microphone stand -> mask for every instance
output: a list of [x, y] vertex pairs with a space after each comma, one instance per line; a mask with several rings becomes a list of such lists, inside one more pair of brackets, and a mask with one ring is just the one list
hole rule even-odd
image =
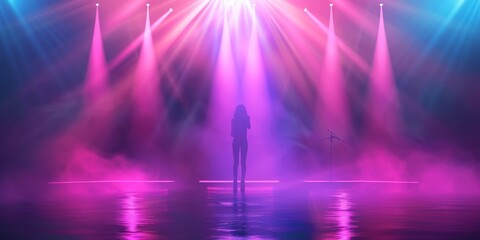
[[338, 137], [334, 134], [334, 132], [329, 129], [328, 128], [329, 136], [329, 137], [321, 139], [320, 140], [320, 141], [329, 140], [330, 144], [330, 177], [330, 181], [333, 181], [333, 142], [334, 140], [338, 140], [344, 142], [345, 142], [344, 140]]

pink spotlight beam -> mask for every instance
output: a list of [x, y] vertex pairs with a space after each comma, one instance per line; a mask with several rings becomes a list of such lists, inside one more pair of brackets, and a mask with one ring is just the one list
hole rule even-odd
[[[142, 43], [143, 43], [143, 40], [144, 34], [140, 35], [125, 48], [121, 53], [116, 56], [108, 68], [112, 69], [116, 67], [138, 48], [139, 48]], [[166, 13], [165, 13], [151, 25], [152, 32], [155, 28], [156, 28], [174, 11], [171, 7]]]
[[[322, 102], [323, 113], [319, 117], [326, 127], [343, 130], [340, 134], [344, 135], [348, 132], [349, 125], [348, 121], [349, 117], [347, 112], [348, 107], [344, 90], [345, 88], [345, 83], [341, 67], [341, 58], [338, 49], [338, 39], [335, 32], [333, 12], [333, 4], [330, 7], [330, 16], [328, 29], [327, 42], [325, 48], [325, 54], [322, 73], [319, 83], [319, 89]], [[330, 116], [326, 118], [323, 116], [325, 115]]]
[[380, 16], [374, 56], [370, 76], [370, 83], [369, 104], [370, 114], [374, 123], [372, 124], [370, 133], [377, 134], [387, 134], [390, 136], [394, 137], [397, 131], [403, 127], [401, 122], [397, 88], [395, 82], [395, 81], [388, 44], [383, 15], [383, 8], [380, 6]]
[[90, 184], [109, 183], [174, 183], [174, 181], [172, 180], [93, 180], [91, 181], [52, 181], [47, 183], [50, 184]]
[[[336, 44], [337, 44], [340, 50], [346, 54], [346, 56], [350, 58], [356, 65], [359, 69], [366, 73], [370, 73], [370, 68], [369, 66], [364, 59], [363, 59], [353, 50], [342, 40], [339, 38], [336, 39]], [[328, 35], [329, 29], [317, 18], [305, 8], [305, 10], [304, 10], [307, 14], [312, 20], [322, 31]]]
[[95, 100], [102, 95], [105, 90], [107, 84], [108, 78], [108, 73], [107, 64], [104, 51], [102, 35], [100, 24], [99, 15], [99, 5], [97, 2], [94, 30], [91, 45], [88, 67], [85, 83], [85, 90], [88, 95]]
[[[220, 184], [229, 183], [233, 183], [233, 180], [199, 180], [199, 183], [204, 184]], [[277, 180], [246, 180], [245, 183], [254, 183], [258, 184], [269, 183], [277, 184], [281, 181]], [[239, 182], [241, 181], [236, 181]]]

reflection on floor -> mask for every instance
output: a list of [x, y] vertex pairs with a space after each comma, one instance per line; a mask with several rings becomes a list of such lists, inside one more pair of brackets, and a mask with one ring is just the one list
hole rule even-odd
[[47, 200], [27, 201], [1, 205], [2, 219], [2, 238], [19, 239], [205, 239], [343, 239], [357, 238], [378, 239], [426, 239], [476, 238], [480, 237], [480, 201], [476, 198], [453, 196], [431, 197], [421, 197], [414, 194], [386, 194], [381, 192], [365, 191], [349, 187], [315, 185], [286, 187], [275, 184], [247, 185], [245, 193], [238, 191], [236, 195], [228, 184], [208, 184], [194, 189], [163, 189], [147, 192], [127, 192], [98, 195], [79, 195]]

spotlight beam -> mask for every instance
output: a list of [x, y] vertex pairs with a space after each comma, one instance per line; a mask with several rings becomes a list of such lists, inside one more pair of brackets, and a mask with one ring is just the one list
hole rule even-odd
[[[359, 69], [365, 73], [369, 73], [370, 71], [370, 67], [368, 63], [363, 59], [342, 40], [338, 38], [337, 39], [337, 44], [340, 50], [346, 54], [356, 65]], [[322, 31], [328, 35], [328, 28], [315, 17], [314, 15], [307, 11], [307, 15], [311, 18]]]
[[338, 37], [336, 36], [335, 29], [332, 4], [330, 6], [330, 12], [329, 27], [322, 71], [322, 76], [319, 83], [319, 87], [318, 91], [320, 92], [322, 109], [319, 118], [323, 124], [329, 128], [333, 129], [342, 136], [345, 136], [349, 131], [350, 127], [348, 123], [349, 116], [345, 93], [345, 82], [341, 67], [341, 58], [338, 49]]
[[132, 91], [132, 95], [134, 103], [134, 110], [132, 118], [134, 122], [132, 129], [132, 143], [139, 149], [148, 144], [149, 138], [158, 123], [159, 114], [162, 110], [163, 104], [158, 101], [162, 99], [158, 94], [157, 88], [159, 83], [159, 76], [157, 60], [155, 52], [152, 31], [152, 26], [150, 20], [150, 10], [148, 4], [147, 6], [145, 27], [143, 35], [142, 44], [136, 70], [135, 79]]
[[369, 103], [370, 117], [370, 125], [369, 133], [371, 137], [387, 139], [391, 139], [395, 136], [397, 131], [401, 129], [398, 96], [390, 57], [383, 15], [383, 10], [380, 6], [380, 17], [373, 62], [370, 77]]
[[107, 85], [108, 77], [108, 70], [104, 51], [102, 35], [100, 24], [99, 15], [99, 5], [97, 2], [94, 30], [91, 46], [89, 61], [85, 83], [85, 91], [88, 97], [87, 100], [98, 100], [103, 94]]
[[[109, 65], [109, 69], [113, 69], [119, 65], [121, 63], [134, 51], [142, 44], [144, 35], [142, 35], [144, 34], [140, 35], [136, 38], [120, 53], [119, 53]], [[169, 10], [165, 13], [151, 25], [152, 31], [156, 29], [172, 12], [173, 10], [171, 11]]]

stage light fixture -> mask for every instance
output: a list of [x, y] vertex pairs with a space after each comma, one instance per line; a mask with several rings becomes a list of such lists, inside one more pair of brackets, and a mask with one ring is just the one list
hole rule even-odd
[[382, 7], [383, 7], [383, 3], [380, 3], [379, 6]]
[[307, 12], [309, 10], [306, 8], [304, 8], [304, 11]]
[[151, 4], [147, 3], [146, 6], [149, 7], [150, 5]]
[[333, 7], [333, 3], [330, 3], [330, 7]]
[[170, 7], [169, 12], [173, 12], [173, 9], [171, 8]]
[[97, 8], [99, 5], [99, 3], [96, 3]]

